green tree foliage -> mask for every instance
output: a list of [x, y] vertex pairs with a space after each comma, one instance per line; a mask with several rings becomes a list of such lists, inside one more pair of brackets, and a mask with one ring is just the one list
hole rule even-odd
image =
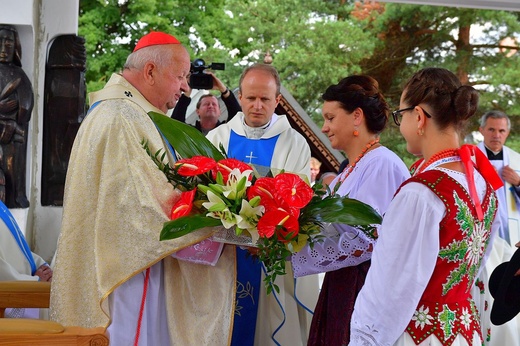
[[[132, 51], [140, 37], [151, 31], [163, 31], [178, 37], [191, 51], [197, 51], [196, 45], [189, 40], [190, 30], [194, 23], [205, 23], [209, 17], [217, 23], [221, 21], [217, 18], [224, 16], [222, 8], [224, 1], [211, 1], [212, 6], [207, 6], [207, 1], [163, 0], [81, 0], [79, 18], [79, 35], [86, 38], [87, 62], [88, 67], [86, 77], [89, 92], [102, 88], [112, 73], [121, 70], [127, 57]], [[200, 34], [203, 39], [212, 33], [205, 31]]]
[[[236, 87], [241, 72], [246, 65], [263, 60], [267, 52], [273, 57], [273, 65], [279, 70], [283, 84], [316, 122], [321, 125], [321, 95], [327, 86], [350, 74], [369, 74], [377, 79], [392, 107], [398, 107], [402, 84], [418, 69], [427, 66], [445, 67], [456, 73], [461, 79], [481, 90], [481, 113], [492, 108], [501, 109], [512, 115], [520, 115], [520, 94], [518, 84], [520, 77], [520, 52], [507, 57], [512, 47], [503, 42], [503, 38], [520, 36], [519, 14], [502, 11], [482, 10], [367, 2], [356, 2], [352, 0], [254, 0], [80, 0], [79, 34], [86, 38], [88, 61], [87, 79], [89, 91], [100, 89], [112, 73], [119, 71], [139, 38], [151, 30], [161, 30], [177, 36], [189, 49], [193, 59], [202, 58], [207, 62], [226, 62], [226, 71], [217, 71], [218, 76], [227, 84]], [[395, 126], [391, 125], [388, 139], [404, 157], [405, 146]], [[475, 130], [479, 127], [475, 122], [470, 129]]]

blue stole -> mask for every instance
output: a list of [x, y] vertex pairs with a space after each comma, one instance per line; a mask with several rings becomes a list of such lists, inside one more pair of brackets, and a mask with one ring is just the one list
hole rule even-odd
[[94, 108], [98, 106], [102, 100], [96, 102], [92, 105], [91, 105], [87, 112], [87, 114], [85, 116], [89, 114], [90, 114], [91, 111], [95, 109]]
[[17, 243], [20, 249], [26, 258], [29, 263], [31, 267], [31, 275], [34, 275], [37, 269], [32, 253], [16, 221], [11, 213], [4, 203], [0, 200], [0, 216], [2, 220], [6, 225], [10, 231]]
[[231, 130], [229, 142], [227, 150], [228, 152], [228, 157], [237, 159], [246, 163], [251, 164], [269, 167], [271, 166], [271, 162], [275, 146], [280, 135], [266, 139], [249, 139], [243, 136], [238, 135], [232, 130]]
[[178, 159], [176, 153], [174, 149], [170, 143], [166, 138], [160, 129], [156, 126], [157, 129], [159, 133], [162, 137], [164, 141], [164, 143], [166, 143], [170, 152], [171, 153], [175, 163]]
[[[234, 346], [248, 346], [254, 344], [260, 286], [262, 284], [261, 277], [262, 264], [259, 260], [255, 260], [249, 255], [248, 251], [236, 247], [237, 271], [237, 286], [235, 312], [231, 345]], [[265, 166], [270, 167], [275, 146], [279, 136], [277, 136], [267, 139], [249, 139], [243, 136], [237, 134], [231, 129], [228, 147], [228, 157], [237, 159], [250, 164]]]

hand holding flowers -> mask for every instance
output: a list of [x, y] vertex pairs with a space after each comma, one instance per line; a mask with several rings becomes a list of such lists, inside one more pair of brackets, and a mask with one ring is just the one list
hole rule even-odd
[[299, 175], [283, 171], [275, 176], [258, 177], [254, 168], [240, 161], [224, 157], [205, 137], [192, 127], [161, 115], [152, 113], [150, 115], [167, 140], [184, 159], [179, 160], [172, 166], [163, 163], [165, 153], [148, 153], [173, 185], [183, 191], [180, 199], [172, 208], [171, 221], [165, 223], [161, 235], [161, 240], [177, 238], [203, 227], [223, 227], [227, 229], [233, 228], [237, 235], [249, 235], [252, 239], [251, 243], [258, 247], [258, 256], [266, 268], [265, 282], [268, 293], [279, 288], [273, 284], [277, 275], [285, 275], [285, 261], [293, 253], [298, 251], [307, 244], [311, 246], [322, 237], [321, 232], [324, 223], [333, 222], [349, 224], [367, 232], [373, 231], [373, 224], [381, 223], [381, 216], [368, 205], [353, 199], [331, 195], [324, 197], [319, 185], [315, 185], [314, 191]]

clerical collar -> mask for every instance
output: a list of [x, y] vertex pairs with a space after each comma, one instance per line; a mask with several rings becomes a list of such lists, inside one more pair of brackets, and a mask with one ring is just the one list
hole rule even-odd
[[245, 115], [243, 119], [244, 120], [242, 120], [246, 137], [252, 139], [258, 139], [262, 137], [265, 133], [271, 124], [272, 122], [272, 117], [271, 119], [268, 123], [260, 127], [252, 127], [248, 126], [245, 122]]
[[485, 147], [487, 156], [490, 161], [493, 160], [503, 160], [503, 150], [500, 151], [496, 153], [492, 151], [486, 146]]

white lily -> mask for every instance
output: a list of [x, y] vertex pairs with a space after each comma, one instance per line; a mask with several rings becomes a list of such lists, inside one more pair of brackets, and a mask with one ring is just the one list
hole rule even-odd
[[217, 195], [211, 190], [207, 190], [207, 196], [209, 201], [202, 204], [204, 208], [208, 209], [207, 217], [211, 217], [216, 219], [220, 219], [224, 227], [228, 229], [237, 224], [236, 215], [231, 212], [225, 202]]
[[264, 212], [264, 206], [259, 205], [254, 207], [248, 202], [246, 200], [242, 200], [242, 203], [239, 215], [236, 215], [237, 227], [241, 229], [247, 230], [251, 235], [253, 244], [257, 244], [256, 243], [259, 237], [258, 232], [256, 227], [258, 223], [259, 218]]
[[244, 198], [246, 193], [247, 187], [251, 186], [251, 182], [249, 179], [250, 175], [254, 172], [251, 170], [246, 170], [241, 173], [239, 169], [235, 168], [230, 172], [226, 186], [222, 186], [223, 190], [223, 195], [230, 200], [236, 200]]
[[202, 204], [202, 206], [211, 212], [223, 211], [228, 208], [228, 207], [224, 201], [216, 194], [211, 189], [206, 192], [209, 201]]

